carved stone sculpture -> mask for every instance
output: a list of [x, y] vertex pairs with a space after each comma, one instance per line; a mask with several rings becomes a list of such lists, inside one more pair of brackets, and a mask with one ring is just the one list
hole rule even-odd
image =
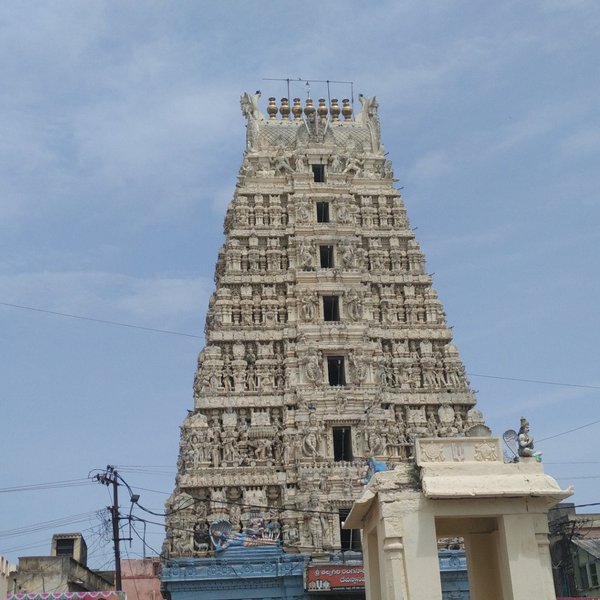
[[[228, 544], [280, 520], [284, 544], [312, 554], [340, 551], [339, 511], [348, 509], [361, 492], [362, 472], [369, 456], [385, 456], [390, 467], [412, 458], [414, 439], [422, 436], [441, 437], [476, 434], [487, 429], [475, 401], [441, 304], [424, 269], [424, 256], [409, 225], [403, 201], [392, 179], [392, 169], [381, 146], [377, 99], [360, 95], [361, 110], [353, 121], [350, 99], [328, 113], [323, 100], [318, 107], [297, 99], [278, 108], [274, 97], [268, 101], [266, 117], [260, 111], [261, 94], [243, 94], [240, 103], [247, 128], [247, 142], [235, 190], [225, 217], [225, 240], [215, 268], [216, 290], [210, 300], [205, 327], [206, 347], [199, 355], [193, 383], [193, 405], [181, 428], [175, 492], [167, 504], [165, 552], [172, 557], [193, 557], [208, 553], [208, 527], [214, 520], [229, 523]], [[333, 264], [321, 269], [324, 247], [335, 247]], [[523, 453], [531, 449], [528, 431], [523, 431]], [[484, 443], [478, 451], [484, 461], [490, 452]]]

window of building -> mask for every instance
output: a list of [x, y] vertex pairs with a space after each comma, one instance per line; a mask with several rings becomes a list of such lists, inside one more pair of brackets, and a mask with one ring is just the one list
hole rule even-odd
[[340, 321], [339, 304], [339, 296], [323, 296], [323, 307], [324, 321]]
[[352, 453], [351, 432], [351, 427], [335, 427], [332, 429], [333, 433], [333, 438], [334, 460], [337, 461], [352, 461], [353, 459]]
[[316, 202], [317, 216], [317, 223], [326, 223], [330, 222], [330, 213], [329, 209], [330, 207], [329, 202]]
[[346, 385], [345, 372], [344, 357], [340, 356], [327, 356], [328, 376], [329, 384], [332, 386], [342, 386]]
[[587, 567], [588, 566], [584, 565], [579, 568], [581, 582], [581, 586], [584, 590], [585, 589], [589, 587], [588, 575], [587, 571]]
[[316, 182], [320, 183], [325, 182], [325, 165], [319, 164], [313, 164], [312, 167], [314, 182]]
[[75, 540], [71, 538], [62, 539], [58, 538], [56, 541], [56, 556], [74, 556], [74, 550]]
[[591, 587], [596, 587], [599, 585], [599, 581], [597, 563], [589, 563], [589, 571]]
[[344, 551], [350, 550], [358, 552], [362, 550], [360, 534], [360, 530], [356, 529], [343, 529], [342, 524], [346, 519], [351, 509], [340, 509], [339, 512], [340, 536], [341, 544], [341, 550]]
[[334, 268], [334, 246], [324, 245], [319, 247], [320, 253], [320, 264], [321, 268]]

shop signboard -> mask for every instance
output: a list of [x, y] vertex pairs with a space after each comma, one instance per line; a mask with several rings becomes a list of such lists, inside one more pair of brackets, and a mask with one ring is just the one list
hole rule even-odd
[[306, 591], [315, 592], [363, 590], [365, 589], [364, 569], [362, 564], [351, 565], [343, 564], [324, 564], [316, 566], [308, 566], [305, 573], [305, 587]]

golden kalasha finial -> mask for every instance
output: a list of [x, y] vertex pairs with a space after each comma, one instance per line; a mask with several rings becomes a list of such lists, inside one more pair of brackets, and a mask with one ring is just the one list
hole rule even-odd
[[267, 112], [271, 120], [274, 120], [278, 111], [275, 97], [269, 97], [268, 101]]
[[289, 120], [290, 110], [289, 102], [288, 98], [282, 98], [281, 100], [280, 113], [281, 115], [283, 120]]
[[331, 101], [330, 113], [333, 121], [339, 121], [339, 117], [341, 110], [339, 106], [338, 99], [334, 97]]
[[343, 99], [342, 102], [343, 103], [342, 112], [343, 115], [345, 120], [350, 120], [353, 112], [353, 110], [350, 104], [350, 100], [348, 99]]
[[301, 119], [302, 111], [301, 101], [300, 98], [294, 98], [293, 101], [292, 112], [294, 116], [294, 120], [298, 121]]
[[328, 108], [327, 108], [325, 99], [320, 97], [319, 101], [318, 112], [319, 118], [320, 116], [321, 121], [325, 121], [327, 117], [328, 112]]
[[311, 98], [307, 98], [305, 107], [304, 112], [304, 114], [308, 117], [314, 113], [315, 109], [313, 105], [313, 101]]

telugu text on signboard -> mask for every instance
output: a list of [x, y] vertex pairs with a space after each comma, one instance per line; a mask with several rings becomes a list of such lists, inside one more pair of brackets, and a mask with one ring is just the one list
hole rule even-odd
[[363, 590], [365, 587], [364, 570], [363, 565], [329, 565], [311, 566], [306, 569], [306, 584], [305, 586], [307, 591], [332, 591], [355, 590]]

